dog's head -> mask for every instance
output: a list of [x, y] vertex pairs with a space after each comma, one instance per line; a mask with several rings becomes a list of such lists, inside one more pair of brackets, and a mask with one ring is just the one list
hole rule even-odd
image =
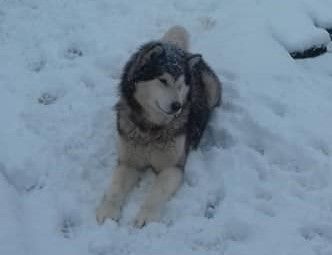
[[176, 117], [180, 113], [187, 102], [190, 89], [188, 78], [188, 72], [187, 53], [174, 45], [165, 43], [153, 42], [145, 45], [131, 58], [125, 67], [121, 84], [121, 94], [126, 100], [130, 107], [134, 110], [141, 113], [151, 122], [157, 125], [162, 125], [166, 124]]

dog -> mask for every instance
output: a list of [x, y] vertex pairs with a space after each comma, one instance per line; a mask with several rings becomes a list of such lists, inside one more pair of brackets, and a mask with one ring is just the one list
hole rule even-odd
[[212, 110], [221, 103], [222, 93], [222, 85], [217, 76], [200, 54], [193, 54], [189, 52], [189, 34], [182, 26], [174, 26], [168, 30], [160, 40], [149, 42], [140, 47], [138, 51], [134, 53], [125, 66], [119, 86], [120, 98], [115, 108], [117, 115], [118, 147], [118, 157], [117, 166], [113, 173], [111, 184], [106, 192], [96, 213], [97, 222], [101, 224], [108, 218], [117, 221], [121, 218], [121, 209], [128, 194], [146, 169], [151, 169], [157, 174], [151, 190], [139, 211], [134, 221], [134, 226], [140, 228], [153, 221], [159, 221], [165, 204], [181, 186], [187, 157], [191, 149], [196, 149], [199, 143], [210, 117]]

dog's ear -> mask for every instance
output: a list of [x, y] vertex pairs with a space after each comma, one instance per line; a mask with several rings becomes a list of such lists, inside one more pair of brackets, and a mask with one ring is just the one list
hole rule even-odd
[[189, 71], [194, 83], [197, 82], [201, 83], [204, 87], [207, 97], [208, 105], [210, 109], [217, 106], [221, 103], [222, 91], [222, 85], [219, 79], [215, 73], [208, 64], [204, 61], [203, 57], [199, 54], [193, 54], [188, 57], [188, 61]]
[[144, 66], [152, 60], [156, 59], [164, 53], [164, 49], [161, 43], [155, 42], [154, 42], [143, 46], [134, 57], [132, 61], [128, 64], [127, 75], [128, 80], [132, 80], [134, 75], [137, 70], [141, 70]]
[[199, 54], [190, 54], [187, 58], [188, 65], [190, 70], [197, 64], [202, 60], [202, 56]]
[[155, 59], [160, 56], [164, 53], [164, 49], [161, 43], [155, 43], [149, 47], [148, 48], [143, 50], [142, 54], [140, 57], [139, 62], [139, 66], [141, 67], [148, 63], [151, 60]]

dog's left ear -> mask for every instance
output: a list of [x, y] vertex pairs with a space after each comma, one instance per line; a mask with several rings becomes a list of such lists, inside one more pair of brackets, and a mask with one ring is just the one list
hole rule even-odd
[[148, 63], [150, 61], [154, 59], [159, 57], [160, 56], [164, 53], [164, 49], [161, 43], [156, 43], [149, 47], [143, 51], [141, 57], [140, 55], [139, 63], [139, 67], [141, 67]]
[[188, 65], [190, 70], [197, 64], [202, 60], [202, 56], [199, 54], [192, 54], [188, 56], [187, 59]]
[[203, 85], [207, 96], [208, 106], [211, 109], [217, 106], [221, 103], [222, 97], [222, 85], [219, 79], [215, 73], [208, 64], [204, 61], [203, 57], [199, 54], [191, 54], [187, 59], [189, 70], [191, 77], [193, 83], [199, 82]]
[[145, 45], [138, 51], [134, 57], [127, 65], [127, 78], [132, 81], [135, 71], [140, 70], [148, 63], [152, 60], [157, 58], [163, 54], [164, 53], [164, 49], [161, 43], [157, 42], [152, 42], [150, 43]]

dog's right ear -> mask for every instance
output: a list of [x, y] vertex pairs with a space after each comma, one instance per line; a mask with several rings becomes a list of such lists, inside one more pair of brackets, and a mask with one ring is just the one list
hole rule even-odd
[[156, 42], [143, 46], [141, 49], [137, 54], [136, 57], [131, 65], [131, 67], [128, 71], [128, 75], [129, 79], [132, 79], [134, 74], [137, 70], [139, 70], [152, 60], [156, 59], [164, 53], [164, 49], [161, 43]]

